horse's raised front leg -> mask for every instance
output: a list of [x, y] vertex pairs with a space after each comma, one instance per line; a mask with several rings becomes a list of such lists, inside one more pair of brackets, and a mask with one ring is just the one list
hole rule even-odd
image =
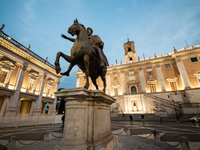
[[73, 62], [73, 58], [70, 56], [63, 54], [65, 53], [59, 52], [58, 52], [56, 57], [55, 64], [54, 62], [57, 75], [59, 73], [60, 73], [61, 70], [59, 62], [60, 56], [61, 56], [67, 61], [71, 63]]
[[56, 56], [56, 59], [54, 65], [55, 63], [55, 69], [57, 74], [60, 73], [61, 70], [59, 62], [59, 59], [62, 52], [58, 52]]
[[84, 58], [85, 71], [86, 79], [86, 83], [84, 87], [86, 89], [90, 88], [89, 87], [89, 61], [90, 57], [87, 55], [85, 55]]

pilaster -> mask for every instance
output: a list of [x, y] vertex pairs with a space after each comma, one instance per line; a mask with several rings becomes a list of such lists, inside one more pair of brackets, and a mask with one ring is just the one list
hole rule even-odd
[[[57, 97], [55, 97], [52, 105], [52, 109], [51, 114], [55, 114], [56, 112], [56, 107]], [[58, 90], [58, 87], [59, 81], [54, 81], [55, 86], [54, 91], [55, 92], [59, 91]]]
[[165, 89], [166, 85], [165, 87], [165, 81], [163, 75], [162, 70], [160, 65], [157, 65], [156, 68], [157, 77], [162, 91], [166, 91], [166, 87]]
[[123, 96], [126, 92], [127, 94], [126, 89], [126, 84], [124, 71], [120, 71], [121, 81], [122, 94]]
[[30, 113], [30, 116], [34, 115], [33, 114], [34, 107], [35, 105], [35, 101], [32, 101]]
[[182, 88], [186, 89], [190, 89], [191, 87], [189, 79], [184, 65], [182, 60], [181, 59], [177, 59], [176, 61], [177, 63], [178, 69], [180, 73], [180, 77], [184, 87]]
[[140, 83], [140, 84], [142, 92], [146, 92], [146, 85], [144, 73], [143, 68], [139, 68], [138, 71], [139, 69], [138, 73], [139, 71]]
[[77, 76], [77, 80], [76, 87], [79, 87], [79, 84], [80, 80], [79, 82], [80, 79], [78, 75]]
[[45, 80], [47, 76], [45, 73], [43, 77], [40, 81], [42, 82], [40, 82], [41, 86], [39, 93], [41, 94], [39, 96], [36, 100], [35, 109], [33, 115], [35, 116], [39, 116], [41, 112], [42, 103], [43, 89], [44, 91]]

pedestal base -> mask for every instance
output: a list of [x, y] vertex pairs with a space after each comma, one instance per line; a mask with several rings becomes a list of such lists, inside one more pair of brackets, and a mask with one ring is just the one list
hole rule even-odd
[[83, 88], [76, 88], [72, 89], [65, 89], [58, 92], [55, 92], [55, 96], [63, 98], [66, 102], [65, 121], [64, 127], [63, 138], [61, 142], [57, 146], [56, 144], [55, 150], [97, 150], [95, 149], [107, 150], [107, 146], [110, 150], [115, 147], [117, 143], [117, 139], [113, 135], [111, 131], [110, 105], [115, 102], [115, 99], [100, 91], [87, 90]]

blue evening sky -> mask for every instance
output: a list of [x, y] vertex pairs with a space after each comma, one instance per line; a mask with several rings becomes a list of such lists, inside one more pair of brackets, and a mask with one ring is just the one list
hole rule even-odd
[[[172, 52], [174, 47], [179, 48], [186, 47], [186, 39], [188, 46], [200, 44], [200, 0], [61, 0], [57, 1], [53, 0], [0, 0], [0, 25], [5, 24], [4, 32], [25, 46], [31, 45], [31, 50], [45, 59], [48, 57], [48, 61], [53, 64], [54, 64], [56, 53], [61, 51], [69, 55], [73, 43], [64, 39], [59, 36], [63, 33], [71, 37], [67, 32], [68, 27], [72, 25], [75, 18], [86, 27], [93, 27], [93, 34], [99, 35], [104, 43], [104, 52], [106, 55], [110, 64], [116, 63], [116, 58], [118, 62], [125, 61], [124, 56], [123, 44], [127, 42], [127, 38], [135, 42], [137, 55], [141, 58], [143, 58], [143, 52], [146, 57], [153, 56], [155, 52], [157, 55]], [[59, 88], [72, 88], [76, 86], [76, 77], [75, 72], [79, 69], [76, 67], [70, 72], [70, 77], [62, 77]], [[70, 64], [61, 59], [61, 68], [64, 72]]]

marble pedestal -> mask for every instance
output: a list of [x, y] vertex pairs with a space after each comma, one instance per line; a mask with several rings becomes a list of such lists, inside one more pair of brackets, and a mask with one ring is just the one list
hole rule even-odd
[[55, 92], [55, 96], [63, 98], [66, 102], [65, 121], [64, 127], [63, 138], [61, 142], [57, 145], [56, 145], [54, 150], [108, 150], [112, 150], [116, 146], [117, 142], [117, 138], [113, 134], [111, 130], [110, 106], [110, 105], [115, 102], [115, 99], [100, 91], [92, 90], [87, 90], [83, 88], [74, 88], [72, 89], [64, 89], [58, 92]]

